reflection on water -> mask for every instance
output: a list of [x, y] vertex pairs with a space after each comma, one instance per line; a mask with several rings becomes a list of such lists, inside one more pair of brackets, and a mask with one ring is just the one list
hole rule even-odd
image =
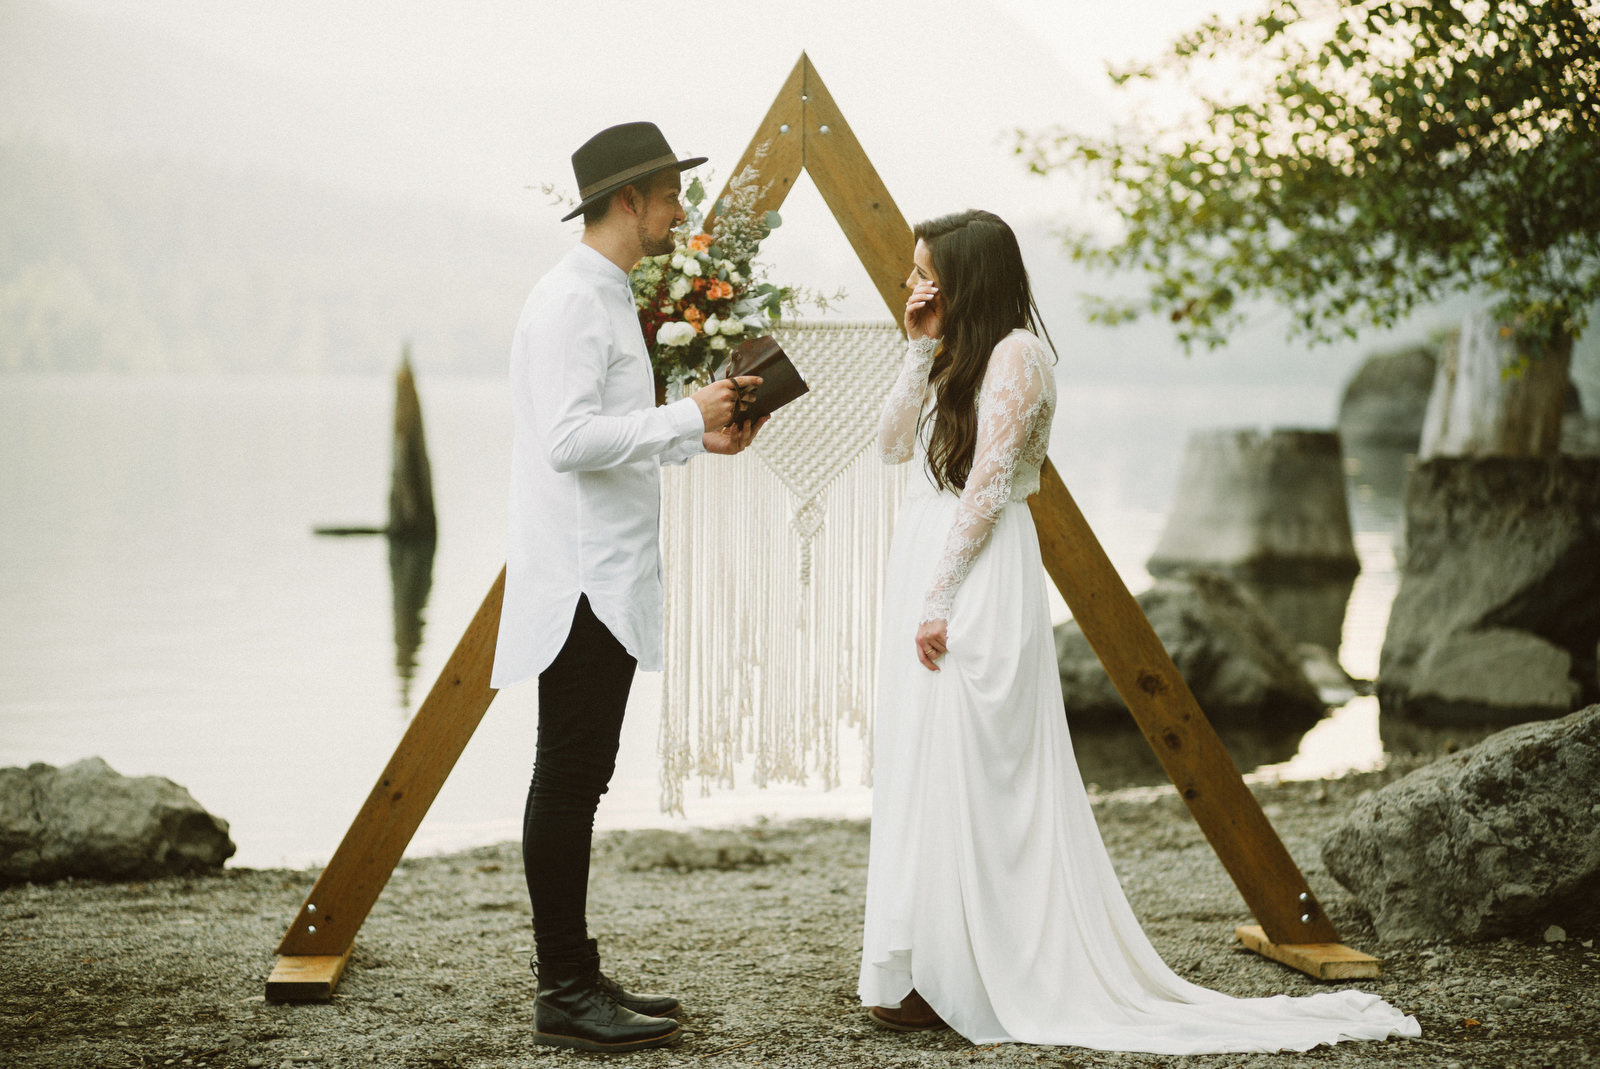
[[1273, 622], [1296, 644], [1308, 643], [1320, 646], [1337, 656], [1342, 644], [1346, 612], [1356, 580], [1354, 576], [1341, 579], [1297, 582], [1279, 579], [1242, 578], [1237, 581], [1260, 602]]
[[1379, 715], [1379, 733], [1386, 753], [1431, 756], [1451, 753], [1474, 745], [1509, 725], [1493, 724], [1431, 725], [1390, 715]]
[[[1150, 744], [1132, 723], [1131, 716], [1125, 725], [1104, 725], [1084, 726], [1068, 723], [1078, 765], [1086, 782], [1102, 790], [1164, 785], [1170, 781]], [[1295, 757], [1311, 725], [1304, 724], [1297, 728], [1244, 726], [1223, 726], [1216, 730], [1236, 766], [1243, 770], [1284, 763]]]
[[396, 671], [400, 686], [400, 708], [404, 712], [411, 708], [411, 686], [416, 673], [423, 636], [424, 612], [431, 589], [436, 540], [389, 538], [388, 558], [392, 587], [392, 605]]

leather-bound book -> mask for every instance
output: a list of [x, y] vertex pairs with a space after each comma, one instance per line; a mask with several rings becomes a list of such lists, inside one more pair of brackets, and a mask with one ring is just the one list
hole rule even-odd
[[733, 422], [741, 423], [768, 415], [809, 391], [808, 386], [776, 340], [771, 335], [745, 340], [733, 350], [729, 358], [714, 374], [716, 380], [745, 376], [760, 376], [763, 381], [757, 386], [743, 389]]

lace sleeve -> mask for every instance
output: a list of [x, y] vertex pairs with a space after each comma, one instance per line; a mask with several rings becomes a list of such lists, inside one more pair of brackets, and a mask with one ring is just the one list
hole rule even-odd
[[955, 594], [987, 541], [997, 518], [1010, 499], [1013, 476], [1033, 423], [1047, 399], [1046, 376], [1050, 374], [1037, 341], [1031, 335], [1013, 334], [997, 346], [986, 370], [978, 401], [978, 425], [973, 464], [960, 497], [959, 508], [926, 598], [920, 623], [948, 619]]
[[926, 396], [928, 374], [940, 340], [933, 338], [909, 341], [906, 359], [899, 376], [890, 390], [881, 414], [879, 432], [880, 453], [885, 463], [903, 463], [913, 456], [916, 431]]

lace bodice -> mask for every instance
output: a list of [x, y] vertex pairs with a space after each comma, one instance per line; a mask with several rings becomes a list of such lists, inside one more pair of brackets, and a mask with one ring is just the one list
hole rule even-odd
[[[1023, 500], [1038, 490], [1040, 469], [1045, 461], [1056, 398], [1054, 376], [1044, 345], [1031, 333], [1018, 329], [1001, 341], [992, 354], [976, 399], [978, 426], [973, 463], [960, 499], [960, 506], [925, 601], [921, 622], [949, 619], [951, 603], [1007, 502]], [[900, 463], [925, 455], [917, 428], [932, 399], [928, 376], [938, 344], [935, 338], [910, 342], [905, 364], [889, 395], [880, 420], [880, 449], [885, 462]]]

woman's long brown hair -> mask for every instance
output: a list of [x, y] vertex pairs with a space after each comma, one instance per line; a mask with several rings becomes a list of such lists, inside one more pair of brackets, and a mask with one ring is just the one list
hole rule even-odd
[[1016, 328], [1027, 328], [1053, 345], [1043, 327], [1014, 232], [997, 216], [987, 211], [968, 210], [917, 224], [912, 233], [927, 246], [942, 297], [942, 342], [929, 374], [936, 393], [933, 430], [927, 449], [927, 465], [936, 486], [958, 493], [965, 487], [974, 460], [977, 432], [976, 395], [995, 347]]

